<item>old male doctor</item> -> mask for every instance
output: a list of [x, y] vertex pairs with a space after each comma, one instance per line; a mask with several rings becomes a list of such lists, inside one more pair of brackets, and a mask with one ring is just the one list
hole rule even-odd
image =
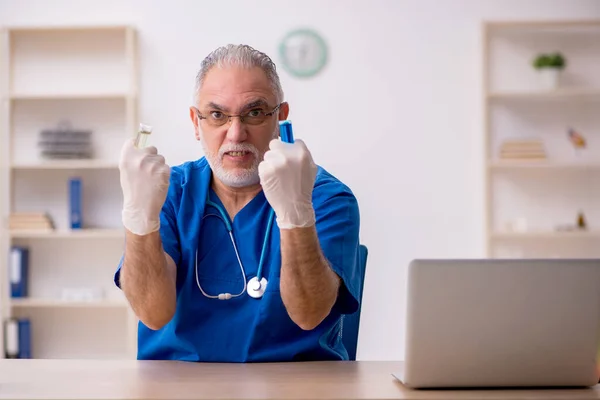
[[126, 232], [125, 251], [114, 277], [140, 321], [138, 333], [138, 359], [165, 359], [210, 362], [251, 362], [319, 360], [344, 360], [349, 357], [339, 335], [342, 314], [357, 311], [360, 280], [358, 271], [359, 213], [357, 201], [349, 188], [314, 162], [306, 145], [298, 139], [292, 144], [279, 140], [279, 121], [287, 119], [289, 111], [274, 64], [268, 56], [246, 45], [229, 45], [215, 50], [204, 59], [196, 78], [195, 103], [189, 110], [196, 138], [201, 143], [205, 157], [170, 168], [155, 147], [135, 148], [131, 140], [126, 142], [121, 152], [120, 173], [124, 200], [122, 219]]

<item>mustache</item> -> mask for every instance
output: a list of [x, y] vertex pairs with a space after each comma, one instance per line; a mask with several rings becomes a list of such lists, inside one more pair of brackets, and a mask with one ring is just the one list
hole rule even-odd
[[259, 157], [259, 152], [257, 148], [251, 144], [245, 143], [241, 143], [237, 144], [230, 144], [222, 146], [219, 150], [219, 157], [222, 158], [225, 153], [235, 151], [244, 151], [252, 153], [255, 157]]

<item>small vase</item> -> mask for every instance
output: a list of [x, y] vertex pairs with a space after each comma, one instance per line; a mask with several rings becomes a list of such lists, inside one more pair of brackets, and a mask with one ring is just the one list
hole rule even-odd
[[543, 90], [553, 90], [557, 89], [560, 83], [560, 78], [561, 70], [557, 68], [543, 68], [539, 70], [540, 82]]

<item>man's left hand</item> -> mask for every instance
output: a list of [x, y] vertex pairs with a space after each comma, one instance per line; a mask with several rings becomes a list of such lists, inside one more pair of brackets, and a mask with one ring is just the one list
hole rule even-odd
[[312, 203], [312, 194], [317, 171], [317, 168], [308, 149], [303, 141], [298, 139], [293, 143], [286, 143], [274, 138], [270, 143], [270, 149], [265, 154], [264, 159], [259, 165], [258, 170], [261, 184], [267, 200], [273, 208], [277, 219], [277, 223], [280, 229], [289, 229], [314, 226], [315, 222], [315, 214]]

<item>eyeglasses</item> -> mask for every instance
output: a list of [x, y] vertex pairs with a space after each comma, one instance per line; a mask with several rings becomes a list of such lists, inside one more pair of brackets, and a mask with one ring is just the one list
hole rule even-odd
[[209, 125], [215, 127], [219, 127], [224, 125], [232, 119], [230, 118], [239, 117], [241, 122], [250, 125], [260, 125], [268, 118], [274, 114], [280, 107], [282, 102], [269, 112], [265, 112], [262, 108], [254, 108], [243, 114], [237, 115], [227, 115], [220, 111], [212, 111], [206, 116], [202, 115], [198, 109], [194, 107], [199, 120], [206, 120]]

